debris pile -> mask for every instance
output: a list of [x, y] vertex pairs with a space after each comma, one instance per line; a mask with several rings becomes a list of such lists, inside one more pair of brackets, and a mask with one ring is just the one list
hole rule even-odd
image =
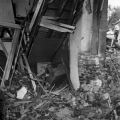
[[[34, 80], [36, 84], [37, 88], [35, 92], [31, 82], [31, 78], [26, 73], [22, 73], [18, 71], [16, 71], [10, 86], [4, 91], [6, 100], [5, 103], [4, 111], [4, 115], [6, 120], [119, 120], [120, 118], [120, 78], [119, 80], [120, 74], [120, 66], [119, 59], [118, 59], [114, 56], [110, 57], [109, 55], [106, 59], [105, 64], [103, 65], [83, 64], [83, 66], [81, 66], [81, 70], [80, 79], [81, 86], [79, 90], [75, 92], [71, 91], [68, 85], [64, 84], [66, 85], [59, 87], [59, 89], [51, 89], [50, 84], [51, 86], [50, 82], [46, 81], [44, 82], [49, 75], [48, 76], [48, 71], [46, 72], [47, 76], [46, 77], [45, 73], [40, 75], [41, 76], [35, 76], [34, 74]], [[43, 86], [43, 90], [41, 90], [41, 86]], [[53, 84], [54, 80], [52, 83]]]

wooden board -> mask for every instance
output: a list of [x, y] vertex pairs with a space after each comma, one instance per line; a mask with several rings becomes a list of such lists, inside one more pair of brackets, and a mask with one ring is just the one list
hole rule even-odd
[[5, 87], [4, 84], [5, 81], [9, 79], [11, 69], [14, 57], [15, 57], [15, 53], [17, 44], [19, 39], [20, 31], [18, 28], [17, 30], [15, 30], [13, 38], [11, 50], [8, 56], [5, 68], [4, 73], [2, 78], [1, 87], [1, 88]]
[[57, 22], [50, 20], [45, 16], [46, 17], [43, 17], [40, 23], [40, 26], [51, 29], [52, 30], [54, 30], [60, 32], [65, 32], [72, 33], [75, 28], [74, 26], [69, 25]]
[[43, 2], [43, 0], [39, 0], [34, 14], [29, 27], [29, 31], [31, 32], [31, 31], [36, 19], [41, 7]]

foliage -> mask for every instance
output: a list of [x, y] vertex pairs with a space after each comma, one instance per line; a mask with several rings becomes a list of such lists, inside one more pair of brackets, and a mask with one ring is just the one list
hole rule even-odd
[[120, 19], [120, 8], [119, 7], [115, 8], [111, 8], [109, 5], [108, 10], [108, 15], [109, 13], [108, 18], [108, 25], [109, 27], [113, 27], [113, 25], [112, 24], [116, 22]]

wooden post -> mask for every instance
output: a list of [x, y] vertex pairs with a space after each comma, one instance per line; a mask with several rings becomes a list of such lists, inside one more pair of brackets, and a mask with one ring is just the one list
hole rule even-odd
[[15, 57], [15, 53], [17, 44], [19, 39], [20, 31], [19, 29], [16, 29], [14, 33], [13, 38], [11, 50], [8, 56], [5, 68], [4, 73], [2, 78], [1, 87], [2, 89], [4, 86], [4, 82], [9, 79], [11, 69], [14, 57]]
[[97, 55], [98, 54], [98, 50], [99, 38], [99, 22], [98, 15], [99, 17], [98, 8], [98, 4], [99, 0], [94, 0], [93, 7], [93, 18], [92, 31], [92, 35], [91, 48], [91, 54], [93, 55]]
[[32, 80], [34, 79], [33, 74], [30, 68], [27, 58], [25, 54], [23, 54], [23, 56], [26, 66], [27, 69], [30, 77], [31, 79], [32, 84], [34, 89], [35, 92], [36, 90], [36, 85], [34, 81]]
[[108, 4], [108, 0], [94, 0], [93, 15], [93, 29], [92, 38], [91, 45], [92, 43], [91, 50], [91, 54], [94, 55], [98, 55], [100, 59], [98, 60], [102, 61], [100, 60], [104, 61], [105, 56], [106, 44], [106, 39], [107, 23], [107, 12]]

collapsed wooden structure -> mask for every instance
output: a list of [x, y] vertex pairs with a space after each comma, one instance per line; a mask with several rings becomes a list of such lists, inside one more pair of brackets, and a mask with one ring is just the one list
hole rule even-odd
[[[61, 58], [66, 68], [66, 72], [69, 80], [75, 90], [76, 90], [80, 87], [79, 76], [79, 63], [80, 57], [78, 56], [85, 55], [96, 55], [100, 58], [104, 59], [105, 54], [105, 44], [107, 25], [107, 10], [108, 0], [73, 0], [75, 1], [67, 0], [48, 0], [50, 1], [42, 0], [36, 0], [33, 6], [29, 12], [28, 16], [26, 16], [25, 21], [23, 24], [16, 24], [14, 20], [13, 19], [14, 22], [9, 21], [9, 18], [7, 19], [8, 21], [3, 22], [1, 18], [0, 19], [0, 26], [7, 28], [12, 29], [13, 33], [12, 38], [12, 44], [11, 51], [8, 53], [1, 39], [0, 43], [7, 57], [7, 60], [2, 79], [1, 84], [1, 88], [5, 88], [6, 81], [9, 81], [9, 85], [15, 71], [17, 67], [20, 67], [22, 71], [23, 70], [27, 70], [31, 78], [33, 79], [33, 76], [32, 76], [30, 67], [28, 63], [28, 58], [30, 62], [31, 60], [31, 56], [32, 50], [34, 47], [34, 42], [40, 38], [40, 37], [36, 38], [41, 31], [41, 36], [43, 32], [47, 32], [47, 39], [51, 37], [52, 35], [57, 36], [57, 34], [60, 38], [60, 39], [56, 37], [50, 39], [58, 39], [59, 43], [50, 57], [52, 61], [53, 60], [60, 55]], [[34, 87], [35, 90], [36, 88], [35, 81], [31, 81]], [[58, 8], [53, 8], [57, 5], [59, 5]], [[1, 4], [4, 0], [0, 0]], [[51, 9], [53, 9], [53, 12], [50, 12]], [[9, 1], [11, 5], [11, 0], [9, 0]], [[34, 15], [29, 15], [32, 13]], [[56, 13], [57, 10], [58, 16]], [[34, 60], [34, 56], [32, 56], [33, 58]], [[65, 15], [62, 14], [64, 13]], [[49, 54], [49, 49], [48, 52]], [[38, 54], [40, 53], [35, 53]]]

